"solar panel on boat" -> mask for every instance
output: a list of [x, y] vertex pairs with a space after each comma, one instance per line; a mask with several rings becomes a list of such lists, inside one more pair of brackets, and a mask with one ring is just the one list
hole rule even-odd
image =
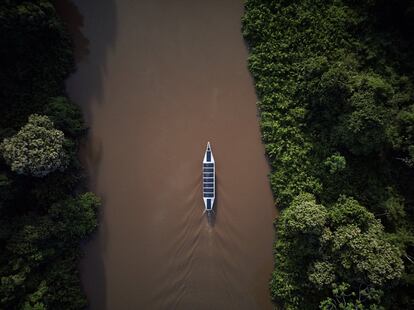
[[214, 177], [214, 173], [204, 173], [204, 177]]
[[204, 177], [203, 182], [209, 182], [213, 183], [214, 182], [214, 178], [205, 178]]
[[209, 188], [214, 187], [214, 183], [206, 183], [202, 186], [205, 188]]
[[214, 188], [204, 188], [204, 191], [205, 193], [212, 192], [210, 193], [214, 192]]
[[211, 160], [211, 151], [207, 151], [206, 154], [207, 152], [207, 161], [210, 162]]
[[207, 209], [210, 210], [211, 208], [211, 199], [207, 199]]
[[210, 193], [206, 193], [205, 192], [204, 197], [209, 198], [207, 197], [212, 198], [214, 197], [214, 194]]
[[214, 163], [204, 163], [204, 165], [203, 163], [204, 167], [214, 167]]
[[214, 172], [214, 168], [204, 168], [204, 170], [202, 171], [207, 172]]

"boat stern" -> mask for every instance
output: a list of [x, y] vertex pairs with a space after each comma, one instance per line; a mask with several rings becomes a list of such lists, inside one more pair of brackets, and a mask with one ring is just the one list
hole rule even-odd
[[215, 198], [203, 198], [205, 206], [205, 211], [211, 211], [213, 210], [213, 206]]

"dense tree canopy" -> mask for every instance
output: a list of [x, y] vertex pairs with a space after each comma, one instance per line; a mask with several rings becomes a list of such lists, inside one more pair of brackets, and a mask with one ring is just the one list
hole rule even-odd
[[[308, 194], [301, 194], [295, 198], [290, 206], [282, 212], [278, 221], [278, 239], [275, 246], [276, 264], [279, 268], [271, 282], [272, 292], [275, 298], [285, 302], [286, 306], [290, 305], [301, 309], [311, 305], [310, 301], [312, 295], [330, 297], [332, 291], [336, 289], [341, 285], [345, 285], [349, 294], [353, 292], [354, 302], [363, 303], [361, 292], [375, 289], [376, 293], [384, 294], [381, 290], [383, 286], [401, 278], [403, 270], [403, 265], [398, 248], [389, 242], [379, 221], [365, 208], [360, 205], [353, 199], [342, 196], [330, 209], [316, 203], [314, 195]], [[294, 256], [295, 263], [286, 264], [290, 256]], [[377, 304], [380, 300], [377, 297], [373, 302]], [[315, 301], [315, 309], [318, 301]]]
[[0, 81], [1, 85], [0, 92], [0, 128], [10, 127], [16, 129], [21, 127], [27, 120], [27, 116], [34, 113], [43, 114], [44, 105], [50, 98], [61, 95], [64, 81], [68, 74], [74, 70], [74, 60], [71, 41], [64, 25], [57, 15], [52, 0], [30, 0], [26, 1], [12, 0], [2, 0], [0, 6], [0, 36], [1, 40], [0, 49]]
[[414, 167], [413, 163], [414, 137], [414, 51], [413, 14], [414, 2], [410, 0], [394, 1], [377, 0], [361, 2], [349, 0], [315, 1], [307, 0], [287, 1], [247, 0], [242, 31], [250, 47], [249, 68], [254, 78], [259, 101], [262, 135], [272, 170], [270, 179], [277, 205], [284, 209], [276, 226], [275, 267], [271, 282], [272, 297], [280, 306], [293, 309], [320, 308], [326, 309], [383, 307], [397, 309], [414, 308], [414, 300], [410, 293], [414, 284]]
[[[85, 305], [86, 301], [80, 294], [78, 285], [76, 260], [80, 241], [89, 235], [97, 226], [96, 214], [99, 203], [99, 199], [89, 192], [74, 198], [70, 198], [53, 204], [46, 214], [35, 218], [26, 216], [6, 227], [12, 229], [9, 236], [9, 240], [3, 254], [7, 259], [0, 270], [2, 273], [0, 293], [0, 304], [6, 309], [12, 309], [23, 303], [28, 303], [33, 307], [38, 303], [47, 309], [55, 309], [54, 304], [57, 308], [78, 309], [78, 303]], [[73, 296], [73, 301], [68, 298], [74, 293], [69, 293], [73, 288], [73, 282], [79, 296]], [[64, 295], [65, 292], [70, 295], [60, 300], [55, 294]], [[57, 277], [62, 278], [61, 282], [55, 283]], [[64, 269], [53, 270], [59, 266]], [[68, 277], [68, 283], [63, 279]], [[65, 271], [71, 272], [66, 276]], [[54, 275], [49, 277], [49, 272]], [[58, 287], [61, 292], [57, 292]]]
[[64, 81], [74, 69], [72, 44], [64, 25], [55, 12], [52, 0], [5, 0], [0, 2], [0, 140], [1, 144], [0, 165], [0, 309], [83, 309], [87, 307], [87, 301], [81, 288], [78, 266], [81, 254], [80, 242], [88, 238], [97, 225], [98, 198], [86, 190], [84, 175], [77, 158], [79, 141], [86, 130], [79, 108], [65, 96]]

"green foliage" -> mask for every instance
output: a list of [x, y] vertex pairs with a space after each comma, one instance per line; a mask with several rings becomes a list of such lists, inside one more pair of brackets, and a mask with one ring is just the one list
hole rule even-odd
[[25, 174], [40, 177], [44, 176], [56, 170], [63, 170], [67, 164], [67, 156], [64, 151], [64, 136], [63, 132], [54, 128], [52, 123], [48, 117], [34, 114], [30, 116], [27, 124], [14, 136], [10, 138], [6, 138], [0, 146], [4, 158], [11, 168], [11, 170], [19, 174]]
[[279, 225], [280, 231], [284, 234], [291, 235], [307, 233], [308, 234], [320, 234], [325, 224], [327, 216], [327, 212], [325, 207], [316, 203], [314, 196], [310, 194], [304, 193], [295, 198], [292, 203], [290, 208], [285, 210], [279, 220]]
[[333, 298], [329, 297], [324, 300], [320, 303], [320, 309], [327, 310], [335, 309], [354, 310], [364, 310], [362, 309], [381, 310], [385, 307], [379, 306], [380, 302], [383, 295], [383, 292], [374, 288], [366, 287], [368, 288], [359, 289], [357, 293], [350, 290], [350, 286], [346, 283], [341, 283], [337, 285], [333, 285], [332, 294]]
[[317, 261], [311, 265], [309, 272], [308, 278], [309, 280], [314, 286], [319, 287], [324, 287], [332, 285], [334, 283], [336, 279], [335, 272], [335, 265], [329, 262], [323, 261]]
[[0, 65], [1, 69], [0, 74], [0, 114], [0, 128], [20, 128], [26, 121], [28, 116], [35, 113], [42, 114], [43, 108], [50, 98], [63, 95], [64, 80], [74, 69], [74, 61], [72, 47], [72, 43], [64, 26], [57, 15], [52, 1], [46, 0], [33, 0], [27, 1], [7, 0], [0, 3]]
[[[72, 242], [75, 246], [79, 241], [88, 237], [94, 230], [97, 226], [97, 218], [96, 220], [97, 207], [100, 203], [99, 199], [93, 194], [88, 192], [81, 195], [75, 199], [70, 199], [53, 204], [48, 211], [49, 217], [54, 222], [53, 231], [57, 238], [59, 236], [67, 245]], [[75, 225], [72, 223], [78, 223]]]
[[56, 98], [51, 98], [45, 109], [44, 113], [52, 120], [57, 129], [61, 130], [67, 135], [71, 137], [79, 137], [85, 132], [85, 128], [81, 113], [79, 107], [70, 102], [67, 97], [54, 97]]
[[77, 158], [79, 140], [85, 132], [84, 124], [80, 109], [65, 96], [64, 80], [74, 69], [72, 43], [63, 23], [56, 14], [53, 1], [47, 0], [6, 0], [0, 2], [0, 137], [1, 146], [0, 167], [0, 309], [86, 309], [87, 301], [81, 287], [78, 267], [81, 254], [80, 242], [88, 238], [97, 226], [98, 198], [91, 193], [85, 192], [84, 175]]
[[344, 157], [338, 153], [335, 154], [330, 156], [324, 161], [324, 165], [328, 168], [330, 173], [333, 174], [340, 171], [344, 170], [346, 166], [346, 161], [345, 157]]
[[81, 289], [79, 270], [78, 265], [79, 257], [77, 253], [78, 249], [75, 251], [65, 253], [63, 258], [56, 260], [50, 268], [45, 276], [49, 281], [50, 285], [47, 292], [44, 297], [44, 301], [47, 305], [49, 309], [61, 309], [74, 310], [87, 308], [88, 303], [84, 294]]
[[[346, 285], [346, 289], [360, 294], [362, 290], [369, 291], [374, 290], [381, 292], [401, 277], [404, 269], [399, 250], [387, 240], [383, 227], [370, 212], [353, 199], [342, 196], [334, 205], [328, 208], [317, 204], [314, 197], [309, 194], [302, 194], [295, 199], [289, 207], [283, 210], [278, 221], [278, 237], [275, 247], [275, 270], [271, 281], [272, 295], [274, 299], [293, 309], [301, 309], [307, 306], [315, 307], [323, 300], [330, 300], [343, 293], [341, 285]], [[371, 304], [357, 295], [356, 300], [362, 306]], [[318, 300], [309, 295], [320, 296]], [[380, 298], [375, 299], [379, 302]]]
[[48, 309], [46, 307], [41, 301], [48, 289], [46, 285], [46, 281], [41, 281], [39, 286], [35, 292], [27, 296], [27, 300], [24, 304], [22, 308], [24, 309], [22, 310], [44, 310]]
[[413, 3], [409, 0], [399, 1], [307, 0], [287, 1], [247, 0], [243, 20], [243, 33], [249, 45], [250, 51], [248, 66], [254, 78], [259, 101], [262, 135], [271, 168], [270, 182], [278, 206], [285, 209], [276, 223], [275, 267], [270, 284], [273, 299], [286, 309], [313, 309], [319, 306], [325, 309], [366, 309], [394, 308], [406, 309], [414, 307], [411, 291], [414, 284], [414, 246], [412, 242], [414, 226], [414, 99], [414, 50], [412, 14]]
[[[51, 206], [47, 213], [35, 218], [27, 216], [19, 220], [15, 220], [12, 234], [8, 238], [5, 250], [1, 257], [3, 265], [0, 269], [1, 284], [0, 295], [0, 308], [12, 309], [23, 303], [23, 308], [29, 309], [43, 306], [48, 309], [60, 308], [71, 309], [77, 309], [74, 305], [80, 303], [84, 305], [85, 301], [80, 292], [77, 264], [80, 242], [89, 236], [97, 226], [97, 208], [100, 204], [99, 200], [93, 193], [85, 193], [73, 198], [69, 198]], [[68, 294], [65, 298], [61, 298], [63, 294]]]

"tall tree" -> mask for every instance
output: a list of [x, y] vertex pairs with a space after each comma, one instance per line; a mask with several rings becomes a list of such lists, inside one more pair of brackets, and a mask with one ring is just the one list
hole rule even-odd
[[64, 150], [64, 144], [65, 140], [63, 132], [54, 128], [53, 123], [48, 117], [35, 114], [30, 116], [27, 124], [21, 128], [19, 132], [14, 136], [10, 138], [6, 138], [0, 146], [0, 149], [6, 162], [11, 168], [11, 170], [19, 174], [32, 175], [38, 177], [42, 177], [56, 170], [63, 170], [67, 164], [67, 157]]

